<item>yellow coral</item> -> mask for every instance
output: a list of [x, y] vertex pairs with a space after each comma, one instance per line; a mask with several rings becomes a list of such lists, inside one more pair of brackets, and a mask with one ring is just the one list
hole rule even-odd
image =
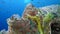
[[27, 15], [29, 16], [26, 16], [34, 21], [36, 21], [38, 25], [37, 24], [38, 30], [40, 33], [41, 34], [43, 34], [43, 31], [40, 19], [38, 16], [33, 16]]

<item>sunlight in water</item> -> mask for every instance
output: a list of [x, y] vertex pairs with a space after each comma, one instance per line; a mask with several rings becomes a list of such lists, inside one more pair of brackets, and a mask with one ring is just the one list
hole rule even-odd
[[24, 0], [24, 3], [28, 3], [32, 1], [30, 0]]

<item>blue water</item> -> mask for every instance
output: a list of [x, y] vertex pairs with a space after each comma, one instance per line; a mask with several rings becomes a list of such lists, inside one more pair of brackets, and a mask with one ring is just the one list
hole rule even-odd
[[[0, 30], [5, 29], [6, 29], [7, 31], [8, 27], [6, 20], [8, 18], [14, 14], [20, 14], [18, 15], [22, 16], [22, 14], [27, 4], [30, 3], [31, 0], [0, 0]], [[51, 5], [56, 4], [60, 4], [60, 0], [33, 0], [32, 3], [35, 7], [41, 7]]]

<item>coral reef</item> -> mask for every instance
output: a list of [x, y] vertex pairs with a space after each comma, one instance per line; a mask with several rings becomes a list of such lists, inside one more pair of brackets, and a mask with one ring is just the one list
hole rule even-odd
[[8, 29], [8, 31], [2, 30], [0, 33], [1, 34], [50, 34], [51, 30], [50, 27], [51, 29], [51, 23], [56, 22], [54, 21], [59, 22], [60, 22], [60, 17], [59, 19], [60, 15], [58, 14], [60, 14], [59, 10], [60, 12], [59, 8], [60, 10], [60, 6], [58, 5], [53, 5], [40, 8], [38, 8], [34, 7], [31, 3], [27, 5], [21, 18], [18, 14], [15, 14], [11, 16], [11, 17], [7, 19]]

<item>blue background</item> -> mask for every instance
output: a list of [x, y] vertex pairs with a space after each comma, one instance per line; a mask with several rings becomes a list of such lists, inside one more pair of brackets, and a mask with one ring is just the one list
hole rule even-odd
[[[8, 27], [6, 20], [8, 18], [14, 14], [20, 14], [18, 15], [22, 16], [22, 14], [27, 4], [31, 2], [31, 0], [0, 0], [0, 30], [5, 29], [6, 29], [7, 31]], [[32, 3], [35, 7], [41, 7], [51, 5], [56, 4], [60, 4], [60, 0], [33, 0]]]

